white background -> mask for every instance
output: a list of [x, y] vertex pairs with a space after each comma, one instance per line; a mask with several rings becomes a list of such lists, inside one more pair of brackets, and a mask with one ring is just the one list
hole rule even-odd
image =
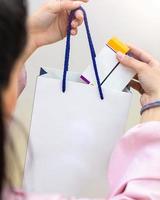
[[[157, 58], [160, 58], [160, 0], [91, 0], [85, 7], [87, 11], [91, 30], [93, 38], [97, 52], [103, 47], [107, 39], [113, 36], [117, 36], [122, 40], [126, 42], [130, 42], [135, 44], [140, 47], [145, 49], [151, 53]], [[23, 93], [19, 99], [16, 111], [16, 115], [26, 127], [26, 130], [29, 130], [31, 117], [34, 93], [36, 78], [39, 72], [39, 68], [44, 66], [47, 67], [63, 67], [64, 51], [65, 43], [63, 41], [56, 44], [41, 48], [30, 58], [26, 65], [28, 73], [28, 81], [27, 86]], [[72, 51], [71, 68], [74, 71], [82, 71], [90, 62], [90, 57], [86, 38], [83, 26], [79, 31], [79, 36], [73, 39]], [[131, 113], [129, 118], [127, 127], [130, 127], [135, 124], [139, 121], [139, 99], [138, 95], [134, 91], [134, 101], [131, 109]], [[30, 0], [29, 3], [30, 13], [37, 9], [45, 0]]]

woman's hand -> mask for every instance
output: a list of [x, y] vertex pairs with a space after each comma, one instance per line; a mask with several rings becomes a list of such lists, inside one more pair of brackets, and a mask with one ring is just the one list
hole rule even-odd
[[[139, 49], [132, 45], [127, 45], [129, 46], [131, 50], [130, 52], [133, 56], [134, 57], [130, 57], [126, 55], [119, 53], [117, 54], [117, 58], [123, 65], [136, 71], [137, 75], [134, 79], [138, 79], [131, 82], [131, 86], [142, 94], [141, 98], [141, 102], [142, 106], [155, 100], [159, 100], [160, 98], [160, 63], [154, 58], [151, 55], [140, 49]], [[155, 120], [155, 119], [160, 120], [160, 108], [155, 108], [145, 112], [142, 118], [142, 121], [146, 121]], [[154, 114], [153, 112], [154, 109]]]
[[[68, 18], [70, 11], [80, 7], [83, 2], [87, 2], [89, 0], [82, 0], [78, 1], [70, 0], [49, 0], [48, 2], [44, 4], [41, 8], [34, 13], [34, 15], [30, 17], [28, 21], [28, 25], [29, 39], [31, 44], [35, 49], [44, 45], [51, 44], [63, 39], [66, 35], [68, 22]], [[82, 25], [83, 19], [83, 15], [82, 11], [78, 10], [75, 14], [75, 18], [72, 22], [72, 28], [71, 33], [72, 35], [76, 35], [78, 31], [78, 26]]]
[[[67, 32], [68, 18], [70, 11], [80, 7], [82, 3], [87, 2], [89, 1], [87, 0], [78, 0], [80, 1], [74, 0], [50, 0], [42, 6], [30, 17], [29, 18], [27, 23], [28, 33], [28, 42], [26, 46], [25, 50], [20, 59], [20, 62], [25, 63], [26, 61], [36, 49], [42, 46], [54, 43], [58, 41], [63, 39], [66, 35]], [[78, 10], [77, 10], [75, 14], [75, 18], [72, 22], [72, 27], [71, 34], [75, 36], [78, 32], [78, 26], [80, 26], [83, 22], [83, 15], [82, 11]]]
[[133, 56], [134, 57], [129, 57], [129, 56], [118, 53], [117, 56], [118, 59], [123, 65], [136, 71], [137, 75], [137, 76], [134, 78], [138, 80], [134, 80], [131, 82], [131, 86], [135, 89], [139, 91], [142, 95], [141, 102], [142, 106], [154, 100], [160, 99], [160, 63], [150, 55], [144, 51], [135, 47], [132, 45], [128, 45], [131, 50], [130, 52]]
[[[50, 0], [42, 6], [30, 17], [29, 18], [27, 22], [28, 40], [26, 47], [24, 51], [20, 57], [18, 61], [22, 66], [26, 61], [36, 49], [44, 45], [51, 44], [63, 39], [66, 35], [67, 32], [68, 18], [70, 11], [80, 7], [82, 3], [87, 2], [89, 1], [87, 0], [78, 0], [80, 1], [74, 0]], [[83, 22], [83, 14], [81, 10], [77, 10], [75, 14], [75, 18], [72, 22], [72, 27], [71, 34], [75, 36], [78, 32], [78, 26], [80, 26]], [[22, 79], [20, 76], [20, 80]]]

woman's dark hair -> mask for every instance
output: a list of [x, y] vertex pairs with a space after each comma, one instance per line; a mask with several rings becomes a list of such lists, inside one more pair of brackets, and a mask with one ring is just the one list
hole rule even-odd
[[2, 199], [2, 192], [3, 188], [6, 183], [6, 154], [5, 149], [7, 129], [6, 129], [4, 112], [3, 107], [4, 109], [3, 103], [2, 94], [9, 84], [11, 76], [11, 74], [14, 68], [14, 65], [17, 59], [20, 55], [24, 49], [26, 42], [27, 38], [26, 25], [27, 10], [26, 5], [26, 1], [24, 0], [0, 0], [0, 199]]

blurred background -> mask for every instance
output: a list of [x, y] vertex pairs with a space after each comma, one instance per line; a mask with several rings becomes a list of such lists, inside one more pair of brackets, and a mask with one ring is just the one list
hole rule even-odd
[[[160, 1], [158, 0], [109, 0], [91, 0], [88, 4], [84, 6], [87, 11], [90, 26], [93, 38], [97, 53], [101, 50], [107, 40], [113, 36], [116, 36], [125, 42], [129, 42], [135, 44], [151, 53], [158, 59], [160, 59]], [[15, 112], [15, 115], [25, 127], [26, 133], [29, 133], [32, 111], [32, 107], [34, 99], [34, 95], [36, 80], [39, 73], [40, 67], [63, 68], [65, 40], [56, 44], [47, 46], [40, 49], [35, 52], [26, 64], [26, 67], [28, 75], [28, 79], [27, 86], [18, 101], [17, 108]], [[70, 66], [72, 71], [82, 72], [88, 65], [91, 61], [84, 28], [83, 25], [79, 30], [79, 35], [72, 39], [71, 64]], [[139, 99], [139, 95], [133, 90], [133, 100], [128, 121], [126, 125], [126, 130], [139, 122], [139, 112], [140, 108]], [[31, 15], [39, 6], [45, 2], [44, 0], [29, 0], [29, 11]], [[24, 161], [24, 155], [25, 147], [20, 153], [22, 153], [22, 161]], [[19, 179], [16, 179], [16, 185], [20, 184]], [[22, 142], [20, 146], [24, 147]]]

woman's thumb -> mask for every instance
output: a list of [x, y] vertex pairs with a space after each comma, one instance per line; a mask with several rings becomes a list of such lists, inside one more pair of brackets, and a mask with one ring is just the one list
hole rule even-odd
[[117, 58], [120, 63], [127, 67], [132, 69], [138, 73], [144, 69], [146, 64], [134, 58], [124, 54], [120, 52], [117, 53]]

